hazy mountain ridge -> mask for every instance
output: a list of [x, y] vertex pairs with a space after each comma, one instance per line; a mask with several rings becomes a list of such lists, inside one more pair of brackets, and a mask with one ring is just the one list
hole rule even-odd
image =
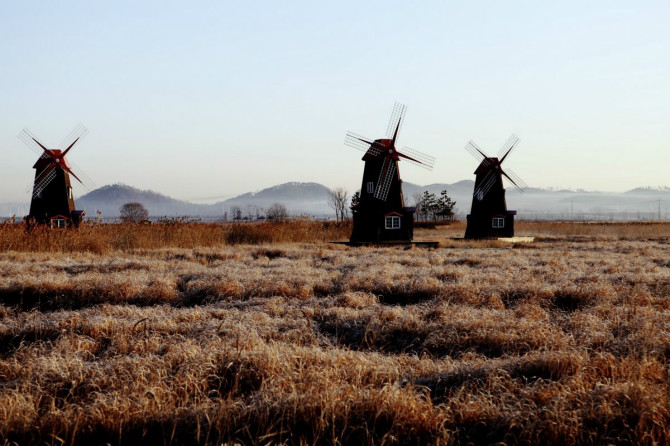
[[216, 208], [229, 210], [233, 206], [239, 206], [244, 214], [246, 206], [252, 206], [262, 208], [266, 208], [275, 203], [281, 203], [285, 205], [289, 211], [294, 214], [327, 215], [331, 213], [330, 209], [327, 205], [328, 195], [329, 189], [321, 184], [312, 182], [305, 183], [291, 182], [270, 187], [257, 192], [246, 193], [215, 204]]
[[197, 215], [212, 212], [211, 205], [200, 205], [172, 198], [150, 190], [143, 190], [123, 184], [115, 184], [101, 187], [90, 192], [75, 200], [76, 208], [85, 210], [89, 218], [95, 216], [97, 210], [101, 211], [103, 217], [112, 218], [119, 217], [119, 210], [122, 205], [129, 202], [139, 202], [145, 205], [151, 216]]
[[[255, 215], [257, 209], [264, 209], [275, 203], [283, 203], [292, 215], [302, 214], [320, 217], [333, 217], [335, 212], [328, 206], [328, 187], [314, 182], [290, 182], [247, 193], [212, 204], [198, 204], [176, 199], [150, 190], [143, 190], [123, 184], [106, 185], [80, 197], [75, 200], [77, 208], [85, 210], [90, 218], [97, 216], [95, 211], [100, 210], [104, 218], [119, 218], [119, 207], [128, 202], [142, 202], [153, 217], [165, 216], [169, 217], [184, 216], [222, 217], [225, 213], [232, 218], [231, 207], [238, 206], [244, 215]], [[513, 187], [507, 189], [507, 208], [518, 210], [520, 218], [586, 218], [590, 215], [598, 215], [604, 218], [657, 218], [659, 214], [665, 219], [670, 212], [670, 187], [638, 187], [622, 193], [596, 191], [528, 188], [523, 193]], [[474, 184], [473, 180], [463, 180], [451, 184], [435, 183], [423, 186], [403, 181], [406, 204], [414, 205], [414, 197], [426, 191], [438, 195], [444, 190], [456, 201], [456, 211], [458, 218], [463, 218], [470, 209]], [[14, 214], [20, 217], [28, 213], [29, 203], [27, 199], [25, 203], [0, 203], [0, 215], [6, 218]], [[349, 191], [350, 195], [356, 191]]]

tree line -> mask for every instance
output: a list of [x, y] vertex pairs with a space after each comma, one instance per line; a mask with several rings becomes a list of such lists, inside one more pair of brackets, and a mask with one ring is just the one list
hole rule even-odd
[[439, 197], [436, 197], [435, 194], [425, 191], [414, 195], [414, 201], [417, 208], [416, 212], [417, 218], [424, 221], [451, 220], [453, 219], [453, 210], [456, 204], [448, 195], [446, 190], [442, 190]]

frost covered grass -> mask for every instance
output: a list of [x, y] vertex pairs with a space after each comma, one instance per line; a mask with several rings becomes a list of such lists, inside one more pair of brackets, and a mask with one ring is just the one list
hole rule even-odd
[[7, 443], [216, 444], [231, 442], [247, 444], [447, 444], [451, 443], [564, 444], [623, 443], [664, 444], [670, 443], [670, 225], [640, 225], [638, 232], [625, 225], [518, 224], [517, 234], [538, 236], [534, 244], [510, 245], [493, 241], [460, 241], [463, 225], [417, 231], [416, 239], [441, 240], [440, 249], [349, 247], [320, 242], [326, 237], [315, 228], [311, 240], [231, 241], [222, 235], [218, 244], [194, 234], [188, 243], [165, 236], [160, 246], [116, 247], [102, 243], [102, 249], [3, 249], [0, 254], [0, 441]]

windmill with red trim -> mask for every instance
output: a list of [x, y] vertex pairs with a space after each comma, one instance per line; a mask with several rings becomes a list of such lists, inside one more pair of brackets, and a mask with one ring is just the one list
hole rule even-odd
[[415, 208], [405, 206], [398, 166], [400, 159], [431, 171], [435, 161], [433, 157], [403, 146], [401, 151], [396, 148], [397, 137], [404, 121], [406, 106], [396, 102], [388, 125], [386, 138], [373, 140], [351, 132], [346, 133], [345, 144], [365, 152], [362, 159], [365, 163], [359, 201], [353, 212], [353, 227], [350, 243], [410, 242], [413, 237], [413, 216]]
[[514, 217], [518, 212], [511, 210], [507, 210], [505, 191], [502, 178], [505, 177], [522, 192], [527, 186], [523, 180], [510, 169], [502, 170], [502, 164], [519, 142], [519, 138], [513, 134], [503, 146], [496, 157], [488, 157], [472, 140], [464, 148], [477, 159], [480, 163], [475, 172], [476, 177], [475, 181], [471, 211], [467, 218], [467, 224], [465, 238], [514, 237]]
[[84, 212], [75, 209], [72, 187], [70, 176], [73, 177], [88, 189], [92, 187], [91, 179], [74, 166], [66, 157], [74, 146], [78, 142], [89, 132], [80, 123], [56, 149], [49, 149], [45, 146], [29, 131], [25, 128], [17, 137], [36, 153], [40, 156], [32, 168], [36, 169], [34, 182], [27, 190], [32, 189], [31, 203], [29, 215], [24, 218], [30, 222], [38, 224], [47, 224], [58, 227], [77, 225], [81, 222]]

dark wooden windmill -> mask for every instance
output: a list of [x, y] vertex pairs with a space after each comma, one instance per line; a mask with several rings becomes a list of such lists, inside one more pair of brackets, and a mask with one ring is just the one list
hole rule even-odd
[[79, 171], [75, 173], [72, 165], [66, 157], [75, 144], [86, 135], [87, 131], [83, 126], [79, 125], [70, 134], [57, 149], [48, 149], [28, 130], [24, 129], [18, 136], [25, 144], [40, 156], [33, 167], [36, 171], [34, 181], [32, 185], [32, 194], [29, 215], [24, 218], [31, 224], [48, 224], [53, 227], [77, 226], [82, 220], [85, 211], [75, 209], [72, 187], [70, 176], [73, 177], [88, 189], [92, 183], [88, 177]]
[[405, 206], [398, 166], [399, 160], [403, 159], [430, 170], [435, 162], [433, 157], [405, 147], [400, 152], [396, 147], [396, 140], [404, 118], [406, 106], [396, 103], [393, 110], [385, 139], [371, 140], [350, 132], [346, 135], [345, 144], [365, 152], [362, 159], [365, 163], [359, 201], [353, 212], [353, 227], [350, 243], [410, 242], [413, 238], [413, 224], [415, 208]]
[[504, 171], [501, 165], [509, 154], [518, 145], [519, 139], [513, 134], [501, 149], [497, 157], [489, 157], [471, 140], [465, 147], [480, 163], [475, 172], [476, 177], [475, 182], [471, 211], [467, 218], [467, 224], [465, 238], [514, 237], [514, 217], [517, 211], [507, 210], [505, 194], [502, 178], [504, 176], [521, 191], [526, 187], [525, 183], [509, 169]]

